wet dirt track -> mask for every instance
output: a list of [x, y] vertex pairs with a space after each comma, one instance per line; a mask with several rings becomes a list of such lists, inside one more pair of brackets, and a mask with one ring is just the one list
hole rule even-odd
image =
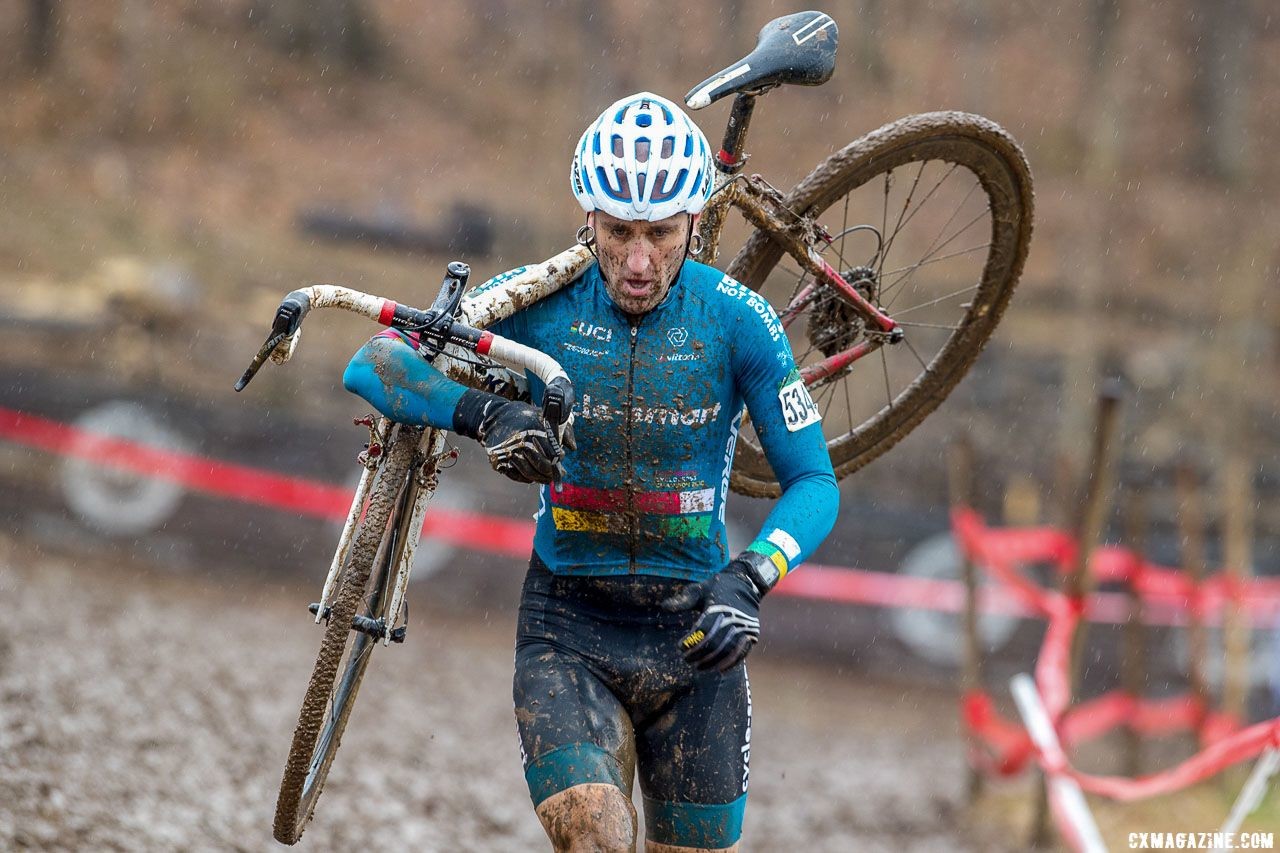
[[[170, 574], [82, 557], [56, 556], [0, 539], [0, 599], [7, 604], [0, 632], [0, 849], [85, 850], [269, 850], [275, 794], [296, 712], [320, 636], [302, 608], [312, 590], [227, 571], [221, 576]], [[297, 849], [346, 851], [373, 847], [434, 851], [548, 850], [524, 788], [510, 706], [512, 611], [507, 606], [486, 616], [444, 615], [420, 600], [406, 646], [378, 651], [316, 815]], [[961, 827], [959, 807], [962, 773], [952, 695], [934, 690], [866, 682], [865, 678], [762, 654], [751, 660], [754, 712], [751, 790], [743, 850], [993, 850]]]

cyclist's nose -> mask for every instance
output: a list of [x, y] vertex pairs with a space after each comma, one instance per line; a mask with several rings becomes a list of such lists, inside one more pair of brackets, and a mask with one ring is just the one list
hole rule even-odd
[[642, 274], [648, 271], [651, 259], [650, 248], [644, 240], [634, 240], [627, 248], [627, 263], [628, 271], [635, 274]]

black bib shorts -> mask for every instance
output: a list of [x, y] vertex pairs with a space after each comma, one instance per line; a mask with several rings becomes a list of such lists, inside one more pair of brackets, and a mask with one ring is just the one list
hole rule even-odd
[[535, 806], [554, 794], [582, 783], [610, 783], [630, 797], [637, 772], [644, 800], [647, 837], [654, 842], [687, 847], [718, 848], [731, 846], [740, 838], [749, 775], [751, 712], [749, 685], [745, 664], [726, 673], [698, 672], [681, 657], [679, 642], [695, 621], [692, 613], [667, 614], [659, 603], [686, 585], [685, 581], [653, 576], [574, 577], [553, 575], [535, 553], [524, 584], [518, 623], [513, 694], [526, 780]]

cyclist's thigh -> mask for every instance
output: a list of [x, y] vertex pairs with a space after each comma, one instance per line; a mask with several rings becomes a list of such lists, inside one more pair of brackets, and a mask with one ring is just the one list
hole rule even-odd
[[603, 677], [597, 665], [601, 646], [605, 645], [599, 622], [564, 598], [562, 587], [535, 555], [523, 587], [518, 624], [513, 696], [526, 778], [535, 807], [553, 794], [579, 784], [609, 782], [630, 795], [635, 764], [634, 743], [629, 714]]
[[581, 783], [611, 783], [629, 795], [635, 764], [631, 727], [627, 713], [615, 696], [580, 658], [543, 642], [523, 642], [517, 648], [513, 695], [526, 779], [535, 807], [549, 796]]
[[751, 713], [749, 684], [745, 666], [738, 666], [722, 676], [716, 672], [700, 673], [693, 677], [689, 691], [682, 692], [658, 717], [647, 721], [636, 731], [636, 747], [646, 820], [647, 839], [660, 844], [713, 850], [732, 847], [739, 839], [745, 808], [749, 769]]

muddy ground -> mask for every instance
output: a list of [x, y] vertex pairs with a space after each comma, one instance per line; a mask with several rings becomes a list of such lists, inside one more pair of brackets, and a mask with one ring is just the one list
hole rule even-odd
[[[220, 572], [169, 572], [0, 538], [0, 600], [7, 604], [0, 628], [0, 849], [89, 850], [269, 850], [276, 846], [270, 831], [277, 785], [296, 711], [320, 636], [301, 607], [315, 591], [228, 565]], [[378, 654], [302, 850], [381, 849], [499, 851], [548, 849], [524, 789], [510, 704], [512, 612], [508, 606], [470, 615], [434, 611], [420, 586], [407, 645]], [[912, 850], [999, 849], [964, 824], [961, 807], [962, 766], [952, 694], [933, 689], [870, 681], [853, 673], [765, 653], [751, 660], [754, 709], [751, 803], [746, 819], [745, 850]]]

